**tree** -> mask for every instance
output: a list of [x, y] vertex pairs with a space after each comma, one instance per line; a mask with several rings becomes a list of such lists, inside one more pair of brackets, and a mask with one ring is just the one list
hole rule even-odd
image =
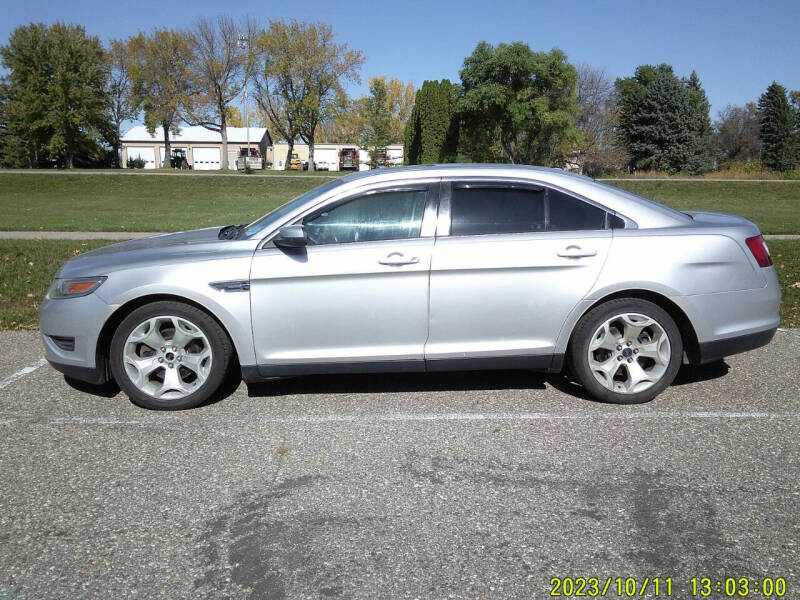
[[700, 155], [693, 158], [698, 162], [697, 169], [704, 171], [711, 168], [713, 160], [713, 132], [710, 117], [710, 104], [696, 72], [692, 71], [689, 78], [685, 82], [689, 95], [689, 99], [694, 111], [694, 129], [700, 145]]
[[370, 88], [370, 94], [366, 99], [364, 111], [364, 128], [361, 134], [361, 147], [370, 153], [370, 167], [375, 168], [380, 165], [381, 158], [386, 156], [386, 150], [390, 141], [391, 129], [391, 110], [389, 106], [388, 93], [385, 78], [372, 78]]
[[3, 67], [9, 71], [0, 84], [0, 100], [3, 104], [7, 126], [5, 160], [9, 165], [30, 167], [54, 163], [72, 168], [77, 160], [85, 161], [98, 151], [98, 133], [105, 120], [107, 74], [104, 51], [97, 37], [87, 36], [84, 27], [58, 22], [53, 25], [35, 24], [17, 27], [11, 34], [8, 44], [0, 49]]
[[159, 126], [163, 132], [165, 148], [165, 162], [167, 165], [171, 154], [170, 134], [178, 132], [183, 107], [189, 105], [189, 95], [191, 90], [189, 66], [190, 58], [190, 45], [187, 36], [178, 30], [156, 29], [150, 36], [140, 33], [129, 41], [133, 59], [131, 70], [134, 94], [137, 101], [143, 108], [145, 125], [152, 134]]
[[494, 46], [482, 41], [464, 62], [461, 74], [463, 93], [459, 106], [467, 136], [472, 139], [473, 158], [483, 159], [487, 156], [493, 160], [525, 164], [554, 164], [563, 159], [581, 140], [573, 122], [578, 110], [576, 100], [577, 73], [562, 51], [554, 49], [549, 52], [533, 52], [528, 45], [521, 42]]
[[461, 88], [445, 79], [441, 81], [424, 81], [422, 87], [417, 91], [415, 101], [405, 131], [405, 161], [409, 164], [430, 164], [454, 161], [457, 149], [459, 128], [458, 105]]
[[760, 137], [762, 145], [762, 160], [767, 167], [779, 171], [786, 171], [795, 168], [798, 163], [798, 135], [797, 130], [798, 118], [796, 112], [789, 103], [786, 89], [774, 81], [759, 99], [758, 105], [760, 117]]
[[577, 151], [576, 158], [582, 173], [595, 177], [624, 167], [629, 159], [624, 149], [619, 143], [616, 135], [617, 115], [613, 83], [603, 69], [598, 69], [583, 63], [576, 66], [578, 75], [577, 100], [579, 111], [576, 121], [576, 126], [583, 139]]
[[751, 162], [758, 159], [761, 151], [759, 114], [755, 103], [748, 103], [743, 107], [728, 105], [719, 112], [719, 116], [715, 126], [715, 139], [717, 151], [720, 159], [728, 163], [734, 161]]
[[620, 135], [631, 157], [631, 168], [663, 170], [673, 172], [683, 171], [698, 173], [709, 168], [710, 151], [708, 109], [708, 104], [696, 73], [687, 80], [677, 79], [670, 65], [662, 64], [657, 66], [643, 65], [637, 68], [633, 77], [618, 79], [615, 83], [618, 101]]
[[335, 44], [331, 26], [319, 23], [306, 24], [294, 22], [294, 29], [303, 51], [300, 56], [295, 57], [300, 63], [300, 70], [304, 88], [307, 92], [301, 104], [301, 117], [299, 123], [299, 131], [301, 138], [309, 145], [309, 170], [314, 170], [314, 149], [316, 132], [319, 124], [331, 119], [346, 102], [346, 96], [342, 84], [347, 81], [360, 82], [358, 72], [365, 59], [360, 51], [350, 50], [346, 44]]
[[111, 40], [107, 54], [109, 77], [107, 87], [107, 108], [108, 118], [111, 128], [109, 142], [113, 149], [117, 168], [121, 166], [121, 129], [124, 121], [136, 119], [139, 112], [138, 104], [133, 91], [133, 84], [131, 76], [131, 52], [128, 44], [121, 40]]
[[203, 17], [198, 20], [188, 37], [191, 52], [189, 64], [192, 92], [183, 118], [189, 124], [202, 126], [221, 135], [222, 146], [221, 169], [228, 169], [228, 143], [227, 132], [229, 108], [241, 91], [252, 66], [250, 50], [256, 34], [256, 26], [249, 19], [240, 25], [228, 16], [220, 16], [213, 21]]

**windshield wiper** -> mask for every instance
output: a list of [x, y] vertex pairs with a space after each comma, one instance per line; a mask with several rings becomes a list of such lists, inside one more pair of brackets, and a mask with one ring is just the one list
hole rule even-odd
[[221, 229], [218, 234], [218, 239], [236, 239], [240, 231], [246, 227], [246, 224], [239, 225], [232, 225], [226, 226]]

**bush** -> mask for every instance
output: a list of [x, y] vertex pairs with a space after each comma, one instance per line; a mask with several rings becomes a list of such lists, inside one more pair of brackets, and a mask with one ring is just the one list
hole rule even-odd
[[127, 167], [133, 169], [144, 169], [145, 165], [145, 161], [140, 157], [138, 156], [134, 158], [129, 157], [127, 161]]

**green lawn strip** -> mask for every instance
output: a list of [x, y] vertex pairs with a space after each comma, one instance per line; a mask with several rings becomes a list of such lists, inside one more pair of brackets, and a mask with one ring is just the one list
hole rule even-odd
[[781, 321], [782, 326], [792, 328], [800, 328], [800, 240], [769, 240], [768, 244], [782, 290]]
[[763, 233], [778, 234], [800, 234], [800, 184], [775, 182], [720, 182], [630, 181], [608, 182], [609, 183], [680, 210], [703, 210], [738, 214], [751, 220], [759, 226]]
[[89, 175], [28, 175], [0, 173], [0, 230], [109, 231], [173, 231], [199, 228], [209, 226], [250, 222], [292, 198], [324, 183], [325, 179], [302, 177], [280, 178], [222, 177], [115, 176]]
[[107, 240], [76, 241], [0, 240], [0, 330], [15, 329], [36, 329], [38, 325], [38, 310], [49, 284], [57, 270], [71, 257], [86, 251], [113, 243]]
[[[58, 268], [72, 256], [113, 242], [102, 240], [80, 241], [68, 241], [0, 240], [0, 329], [35, 329], [37, 325], [37, 312], [48, 285]], [[783, 303], [781, 309], [781, 322], [784, 327], [800, 328], [800, 242], [793, 240], [770, 240], [769, 246], [775, 263], [783, 294]]]
[[[249, 222], [299, 194], [324, 183], [324, 179], [302, 176], [257, 178], [240, 175], [209, 177], [130, 176], [13, 174], [0, 172], [0, 230], [114, 231], [175, 231], [214, 225]], [[682, 210], [692, 209], [728, 212], [742, 215], [756, 222], [764, 233], [800, 233], [800, 184], [773, 182], [760, 183], [738, 182], [618, 181], [616, 185]]]

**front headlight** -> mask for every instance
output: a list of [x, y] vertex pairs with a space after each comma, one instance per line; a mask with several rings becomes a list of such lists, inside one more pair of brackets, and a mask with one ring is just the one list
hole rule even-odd
[[46, 297], [50, 299], [58, 299], [71, 298], [89, 295], [97, 289], [107, 278], [105, 275], [98, 277], [88, 277], [65, 279], [54, 279], [48, 289]]

